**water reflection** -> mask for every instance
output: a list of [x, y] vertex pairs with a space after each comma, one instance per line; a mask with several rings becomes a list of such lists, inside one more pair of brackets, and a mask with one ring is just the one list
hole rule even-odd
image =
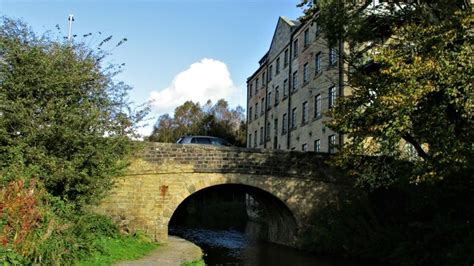
[[243, 265], [284, 266], [341, 266], [358, 265], [351, 262], [341, 260], [324, 258], [320, 256], [279, 245], [257, 240], [241, 232], [234, 230], [216, 230], [183, 228], [170, 228], [170, 234], [179, 236], [195, 243], [201, 247], [206, 255], [204, 259], [207, 265], [226, 265], [239, 266]]

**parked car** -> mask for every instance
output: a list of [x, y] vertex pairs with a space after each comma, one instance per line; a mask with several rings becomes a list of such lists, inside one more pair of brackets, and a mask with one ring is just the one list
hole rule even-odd
[[208, 145], [225, 146], [231, 146], [231, 144], [227, 141], [223, 139], [217, 137], [207, 136], [183, 136], [178, 139], [176, 143], [181, 144], [204, 144]]

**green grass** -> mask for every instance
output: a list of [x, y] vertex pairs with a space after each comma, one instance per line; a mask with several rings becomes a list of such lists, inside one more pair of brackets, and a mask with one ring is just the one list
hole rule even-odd
[[183, 263], [183, 264], [180, 265], [182, 266], [203, 266], [207, 265], [205, 264], [203, 259], [199, 259], [199, 260], [192, 261]]
[[98, 240], [98, 244], [103, 247], [103, 252], [97, 252], [87, 259], [79, 262], [78, 266], [106, 265], [110, 265], [119, 261], [134, 260], [139, 258], [145, 255], [158, 247], [158, 244], [152, 243], [142, 238], [134, 236], [126, 236], [128, 237], [110, 238], [102, 238]]

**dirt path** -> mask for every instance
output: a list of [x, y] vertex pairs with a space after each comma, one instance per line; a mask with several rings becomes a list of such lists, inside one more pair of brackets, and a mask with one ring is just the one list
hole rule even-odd
[[168, 243], [164, 244], [159, 247], [154, 251], [145, 257], [141, 259], [134, 261], [127, 261], [116, 264], [118, 266], [155, 266], [153, 265], [162, 266], [180, 266], [183, 262], [196, 260], [202, 257], [202, 252], [200, 248], [196, 245], [190, 242], [180, 238], [173, 236], [169, 236]]

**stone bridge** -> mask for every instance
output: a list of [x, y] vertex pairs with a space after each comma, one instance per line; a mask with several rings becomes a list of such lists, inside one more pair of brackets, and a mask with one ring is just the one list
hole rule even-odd
[[351, 187], [345, 178], [335, 169], [327, 165], [328, 156], [323, 154], [296, 152], [196, 145], [185, 145], [162, 143], [148, 143], [136, 157], [125, 175], [119, 179], [113, 192], [98, 206], [97, 211], [109, 215], [132, 231], [141, 230], [159, 242], [166, 242], [168, 235], [168, 224], [174, 212], [183, 201], [198, 191], [218, 185], [231, 185], [246, 189], [247, 193], [266, 209], [267, 233], [269, 241], [289, 245], [296, 245], [299, 235], [304, 229], [310, 215], [322, 207], [338, 198]]

